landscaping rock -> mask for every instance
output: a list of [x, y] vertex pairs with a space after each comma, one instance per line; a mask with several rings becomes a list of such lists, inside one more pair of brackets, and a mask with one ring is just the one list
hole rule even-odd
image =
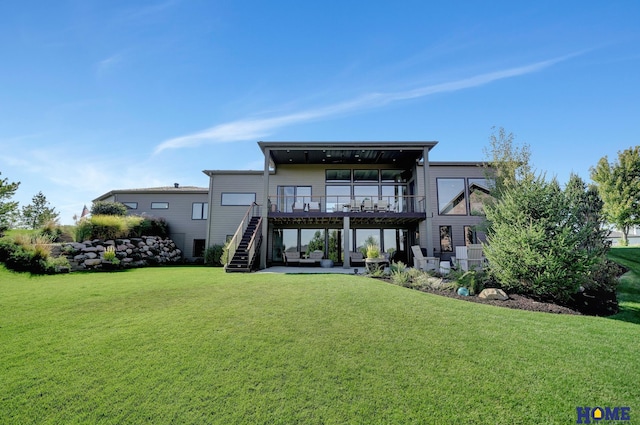
[[485, 288], [478, 296], [479, 298], [489, 300], [495, 300], [504, 301], [509, 299], [509, 296], [505, 292], [500, 289], [494, 288]]

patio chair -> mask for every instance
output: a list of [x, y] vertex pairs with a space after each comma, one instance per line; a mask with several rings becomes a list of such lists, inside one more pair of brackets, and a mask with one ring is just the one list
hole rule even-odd
[[320, 210], [320, 203], [318, 202], [309, 202], [308, 205], [308, 211], [312, 211], [319, 212]]
[[350, 263], [351, 266], [364, 266], [365, 262], [364, 255], [359, 251], [353, 252], [353, 251], [349, 253]]
[[468, 268], [472, 270], [475, 269], [481, 269], [483, 265], [484, 261], [483, 253], [482, 244], [471, 244], [467, 246], [467, 254], [468, 258], [467, 260], [468, 264]]
[[424, 271], [431, 270], [440, 271], [440, 259], [436, 257], [425, 257], [422, 252], [420, 246], [415, 245], [411, 247], [414, 258], [414, 267], [418, 268]]
[[296, 202], [293, 204], [292, 211], [295, 212], [303, 212], [305, 208], [305, 203], [301, 202]]
[[361, 207], [355, 199], [352, 199], [350, 203], [350, 211], [353, 212], [361, 211]]
[[298, 265], [300, 261], [300, 252], [294, 251], [285, 251], [284, 254], [285, 265], [289, 266]]
[[379, 211], [384, 212], [388, 210], [389, 206], [389, 202], [385, 199], [379, 199], [377, 202], [376, 208], [378, 212]]
[[455, 247], [456, 251], [456, 262], [458, 267], [464, 271], [468, 271], [469, 268], [468, 263], [468, 257], [467, 246], [457, 246]]
[[370, 199], [364, 199], [362, 205], [362, 210], [368, 212], [373, 212], [374, 210], [374, 205], [372, 200]]

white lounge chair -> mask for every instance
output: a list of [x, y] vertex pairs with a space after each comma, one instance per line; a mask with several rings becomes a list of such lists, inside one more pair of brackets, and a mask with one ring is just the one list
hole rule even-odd
[[389, 204], [387, 200], [385, 199], [378, 199], [376, 207], [377, 211], [381, 211], [384, 212], [388, 210], [389, 206]]
[[440, 259], [436, 257], [425, 257], [422, 253], [420, 246], [416, 245], [411, 247], [414, 258], [414, 266], [424, 271], [431, 270], [440, 271]]

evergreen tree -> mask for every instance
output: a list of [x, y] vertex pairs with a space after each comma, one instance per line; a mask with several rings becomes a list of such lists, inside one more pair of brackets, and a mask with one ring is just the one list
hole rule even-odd
[[15, 221], [15, 217], [18, 207], [18, 201], [9, 201], [15, 194], [21, 182], [8, 182], [8, 178], [0, 179], [0, 233], [10, 227]]
[[52, 221], [56, 222], [59, 217], [59, 213], [55, 211], [55, 208], [49, 206], [49, 203], [42, 192], [38, 192], [32, 199], [32, 203], [26, 206], [22, 207], [21, 220], [24, 226], [33, 229], [38, 229], [48, 222]]

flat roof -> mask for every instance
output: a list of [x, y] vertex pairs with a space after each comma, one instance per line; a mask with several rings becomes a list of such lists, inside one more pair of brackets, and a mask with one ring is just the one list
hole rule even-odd
[[407, 165], [423, 159], [424, 149], [431, 150], [439, 142], [433, 141], [359, 141], [355, 142], [339, 141], [328, 142], [326, 141], [306, 142], [259, 141], [258, 144], [264, 154], [269, 149], [270, 161], [275, 165], [284, 164], [390, 164]]
[[147, 188], [118, 189], [110, 191], [92, 200], [92, 202], [100, 201], [116, 194], [143, 194], [166, 193], [208, 193], [208, 187], [186, 186], [177, 186], [179, 187], [173, 186], [167, 186]]

